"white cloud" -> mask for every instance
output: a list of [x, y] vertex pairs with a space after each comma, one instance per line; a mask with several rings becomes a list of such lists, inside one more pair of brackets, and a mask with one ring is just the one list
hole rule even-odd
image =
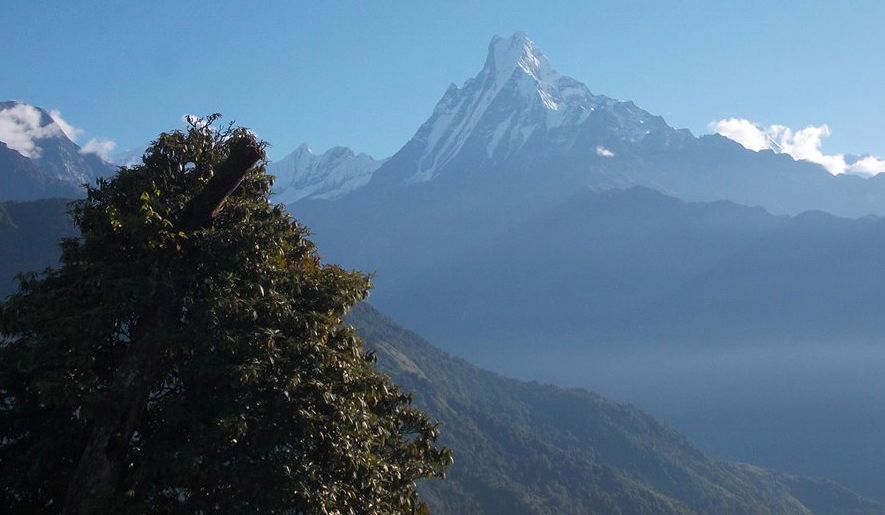
[[720, 135], [738, 142], [746, 148], [751, 150], [758, 151], [771, 148], [768, 138], [763, 129], [746, 119], [729, 118], [710, 123], [710, 128]]
[[92, 138], [80, 149], [80, 153], [86, 154], [90, 153], [95, 154], [105, 161], [110, 163], [110, 154], [116, 147], [116, 142], [110, 139], [102, 138]]
[[612, 151], [601, 145], [596, 146], [596, 152], [597, 156], [604, 157], [613, 157], [616, 155]]
[[[0, 110], [0, 140], [10, 148], [29, 158], [39, 158], [42, 152], [39, 141], [47, 138], [65, 136], [72, 141], [76, 141], [85, 132], [64, 119], [59, 110], [53, 110], [49, 112], [49, 120], [44, 119], [44, 112], [33, 106], [22, 103], [16, 103], [11, 107]], [[92, 138], [80, 149], [80, 153], [93, 153], [106, 160], [116, 145], [114, 141], [104, 138]]]
[[852, 163], [849, 167], [850, 170], [856, 173], [864, 175], [874, 175], [885, 172], [885, 160], [872, 156], [867, 156]]
[[41, 150], [37, 144], [38, 140], [53, 136], [57, 136], [63, 131], [59, 125], [54, 123], [41, 124], [42, 115], [40, 111], [34, 107], [26, 104], [16, 104], [12, 107], [0, 110], [0, 140], [10, 148], [17, 151], [26, 157], [33, 158], [39, 157]]
[[60, 110], [55, 109], [55, 110], [50, 111], [50, 116], [53, 120], [70, 140], [75, 142], [83, 134], [83, 130], [72, 125], [62, 118]]
[[823, 140], [832, 133], [826, 124], [818, 126], [810, 126], [797, 130], [777, 124], [764, 127], [747, 119], [730, 118], [712, 122], [709, 127], [717, 133], [739, 143], [748, 149], [756, 151], [767, 150], [787, 154], [798, 160], [806, 160], [819, 164], [833, 174], [853, 173], [868, 176], [874, 175], [885, 171], [885, 160], [873, 156], [869, 156], [853, 161], [847, 160], [844, 154], [825, 154], [822, 149]]

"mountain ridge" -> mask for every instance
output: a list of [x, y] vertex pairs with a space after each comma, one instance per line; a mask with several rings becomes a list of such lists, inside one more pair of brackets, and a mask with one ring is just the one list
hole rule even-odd
[[[872, 416], [885, 402], [885, 386], [875, 374], [883, 359], [875, 341], [885, 328], [874, 307], [885, 303], [885, 222], [879, 217], [847, 218], [819, 212], [790, 217], [726, 201], [689, 203], [647, 188], [620, 190], [581, 190], [548, 208], [510, 201], [509, 192], [490, 189], [440, 191], [447, 184], [434, 181], [386, 191], [385, 195], [355, 194], [345, 201], [300, 201], [292, 211], [311, 228], [325, 259], [375, 273], [374, 304], [451, 352], [509, 376], [590, 387], [611, 397], [634, 402], [691, 437], [706, 450], [795, 473], [828, 475], [871, 496], [882, 497], [885, 487], [875, 472], [885, 455], [885, 447], [867, 445], [869, 435], [885, 430], [885, 417]], [[795, 403], [790, 392], [831, 385], [830, 395]], [[783, 442], [781, 423], [801, 436]], [[704, 416], [708, 409], [724, 412], [711, 420]], [[832, 423], [820, 422], [814, 414], [827, 414]], [[741, 424], [743, 432], [725, 430]], [[769, 393], [763, 385], [780, 385]]]
[[280, 160], [271, 162], [268, 166], [268, 172], [276, 177], [274, 185], [274, 201], [286, 204], [307, 198], [318, 199], [336, 199], [368, 183], [372, 175], [383, 163], [364, 153], [356, 153], [348, 147], [334, 147], [321, 154], [314, 154], [307, 144], [303, 144]]
[[593, 139], [588, 157], [612, 157], [618, 153], [608, 148], [647, 141], [650, 146], [656, 138], [661, 145], [678, 144], [688, 140], [690, 133], [670, 128], [661, 118], [650, 114], [629, 101], [623, 102], [601, 95], [595, 95], [582, 83], [555, 70], [544, 55], [524, 33], [517, 33], [509, 38], [494, 37], [489, 45], [485, 64], [478, 74], [459, 87], [452, 84], [437, 104], [431, 115], [410, 140], [375, 175], [373, 182], [388, 184], [426, 182], [448, 173], [457, 173], [457, 163], [468, 159], [474, 167], [491, 168], [512, 160], [522, 148], [550, 140], [541, 153], [557, 155], [586, 143], [586, 133], [601, 125], [609, 128], [609, 138]]
[[0, 105], [0, 113], [5, 113], [8, 122], [16, 126], [10, 133], [17, 136], [9, 141], [0, 141], [0, 200], [31, 200], [50, 197], [69, 197], [83, 194], [83, 184], [92, 183], [96, 178], [111, 174], [116, 167], [92, 153], [86, 152], [74, 142], [50, 113], [39, 107], [17, 101], [2, 101]]
[[[648, 187], [687, 201], [729, 200], [751, 206], [761, 206], [776, 214], [795, 214], [816, 208], [844, 216], [885, 215], [885, 178], [866, 178], [849, 174], [834, 176], [818, 164], [769, 151], [754, 152], [720, 135], [693, 136], [689, 130], [673, 128], [660, 116], [649, 113], [631, 102], [593, 94], [584, 83], [556, 71], [538, 47], [522, 32], [508, 38], [493, 37], [483, 68], [460, 86], [450, 85], [427, 119], [398, 151], [372, 172], [369, 180], [335, 198], [341, 202], [353, 197], [378, 197], [426, 183], [439, 183], [438, 188], [459, 196], [464, 188], [507, 188], [524, 203], [557, 202], [582, 187], [605, 188]], [[312, 200], [308, 195], [300, 195], [300, 201]]]
[[[749, 514], [770, 513], [870, 515], [883, 512], [882, 506], [833, 483], [771, 472], [757, 467], [713, 461], [687, 441], [685, 437], [629, 405], [613, 402], [587, 390], [561, 388], [506, 378], [474, 366], [435, 347], [363, 303], [348, 318], [378, 356], [379, 366], [411, 392], [417, 405], [427, 408], [442, 424], [442, 441], [455, 450], [455, 462], [448, 480], [422, 483], [421, 492], [435, 514], [479, 513], [502, 514], [590, 513], [679, 514], [722, 513]], [[21, 252], [13, 259], [0, 255], [0, 270], [7, 279], [15, 272], [39, 269], [57, 260], [59, 238], [76, 235], [67, 215], [68, 200], [52, 199], [37, 202], [0, 202], [0, 251]], [[0, 295], [12, 290], [12, 283], [0, 282]]]
[[545, 513], [736, 513], [820, 513], [881, 513], [883, 507], [832, 483], [774, 473], [755, 466], [715, 462], [697, 450], [680, 435], [631, 406], [615, 403], [586, 390], [567, 390], [536, 383], [526, 383], [498, 376], [444, 353], [410, 331], [400, 327], [367, 304], [357, 306], [348, 318], [378, 355], [380, 368], [412, 392], [415, 402], [440, 421], [443, 443], [453, 449], [456, 460], [447, 480], [424, 482], [422, 492], [434, 513], [540, 514]]

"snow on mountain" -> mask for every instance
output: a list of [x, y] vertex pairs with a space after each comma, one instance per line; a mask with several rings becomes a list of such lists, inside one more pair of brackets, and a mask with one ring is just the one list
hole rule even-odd
[[[370, 174], [348, 183], [346, 189], [317, 185], [324, 172], [315, 168], [310, 184], [323, 191], [334, 191], [328, 198], [356, 193], [368, 207], [378, 204], [371, 199], [399, 189], [406, 200], [416, 194], [435, 196], [439, 205], [450, 206], [455, 198], [460, 208], [522, 216], [527, 209], [542, 210], [583, 189], [646, 187], [688, 201], [729, 200], [746, 205], [761, 206], [775, 214], [792, 214], [815, 208], [844, 216], [885, 215], [885, 173], [868, 181], [851, 175], [834, 177], [819, 164], [768, 151], [754, 152], [717, 134], [695, 138], [688, 130], [671, 128], [662, 117], [651, 114], [632, 103], [592, 93], [586, 85], [555, 70], [546, 57], [523, 32], [507, 38], [493, 37], [482, 70], [459, 87], [451, 84], [425, 122], [400, 150]], [[868, 168], [875, 163], [870, 158], [855, 165]]]
[[142, 157], [150, 145], [150, 143], [145, 143], [145, 144], [135, 147], [114, 152], [110, 156], [110, 161], [115, 164], [121, 166], [134, 166], [142, 163]]
[[0, 153], [4, 154], [0, 160], [3, 165], [0, 169], [0, 199], [28, 199], [54, 195], [75, 195], [81, 193], [83, 183], [92, 183], [98, 177], [111, 173], [114, 167], [95, 153], [79, 146], [72, 141], [77, 131], [54, 113], [50, 113], [41, 108], [17, 101], [0, 102]]
[[267, 171], [276, 177], [274, 188], [274, 201], [288, 204], [305, 198], [322, 199], [335, 199], [368, 183], [374, 173], [384, 161], [378, 161], [365, 153], [355, 154], [351, 149], [344, 147], [335, 147], [322, 154], [314, 154], [307, 145], [303, 144], [294, 151], [279, 161], [270, 163]]
[[[449, 87], [431, 115], [402, 152], [412, 162], [399, 164], [398, 168], [408, 169], [407, 176], [401, 178], [406, 184], [434, 179], [449, 164], [464, 152], [482, 150], [471, 158], [475, 161], [502, 161], [517, 152], [534, 137], [545, 141], [560, 153], [569, 151], [590, 125], [606, 124], [607, 134], [625, 144], [638, 143], [654, 132], [668, 133], [667, 141], [691, 139], [689, 132], [672, 129], [659, 117], [654, 116], [628, 102], [621, 102], [602, 95], [595, 95], [582, 83], [555, 70], [547, 58], [525, 34], [517, 33], [509, 38], [496, 37], [491, 40], [483, 69], [459, 88], [453, 84]], [[599, 141], [592, 149], [598, 145], [606, 148], [612, 143]]]

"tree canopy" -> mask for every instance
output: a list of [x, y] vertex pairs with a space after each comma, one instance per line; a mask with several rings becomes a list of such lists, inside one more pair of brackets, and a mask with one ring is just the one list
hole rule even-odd
[[218, 128], [214, 117], [191, 121], [188, 130], [161, 134], [144, 155], [143, 164], [121, 169], [112, 178], [99, 180], [71, 210], [81, 236], [63, 240], [60, 267], [21, 277], [19, 290], [0, 306], [0, 505], [26, 513], [156, 512], [207, 513], [412, 513], [420, 508], [414, 481], [442, 475], [452, 456], [436, 444], [437, 426], [374, 366], [374, 357], [343, 319], [349, 308], [367, 296], [370, 277], [321, 262], [305, 228], [268, 200], [272, 179], [264, 172], [264, 146], [243, 128]]

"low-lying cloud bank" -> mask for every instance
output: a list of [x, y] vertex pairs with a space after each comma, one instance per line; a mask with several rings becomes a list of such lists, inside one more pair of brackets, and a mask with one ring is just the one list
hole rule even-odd
[[[47, 124], [40, 110], [33, 106], [22, 103], [17, 103], [13, 106], [0, 110], [0, 142], [4, 143], [11, 149], [15, 150], [26, 157], [36, 159], [40, 157], [42, 152], [39, 142], [44, 139], [63, 136], [75, 142], [83, 135], [84, 131], [65, 120], [57, 109], [48, 112], [50, 120]], [[92, 138], [81, 147], [80, 152], [84, 154], [95, 154], [108, 162], [110, 153], [116, 146], [115, 141], [104, 138]]]
[[748, 149], [756, 151], [767, 150], [790, 155], [797, 160], [806, 160], [819, 164], [834, 175], [848, 173], [866, 176], [870, 176], [885, 172], [885, 160], [875, 156], [866, 156], [859, 158], [851, 158], [841, 154], [825, 154], [822, 149], [822, 141], [832, 133], [826, 124], [818, 126], [810, 126], [797, 130], [781, 125], [762, 126], [747, 119], [729, 118], [713, 122], [708, 126], [715, 132], [739, 143]]

